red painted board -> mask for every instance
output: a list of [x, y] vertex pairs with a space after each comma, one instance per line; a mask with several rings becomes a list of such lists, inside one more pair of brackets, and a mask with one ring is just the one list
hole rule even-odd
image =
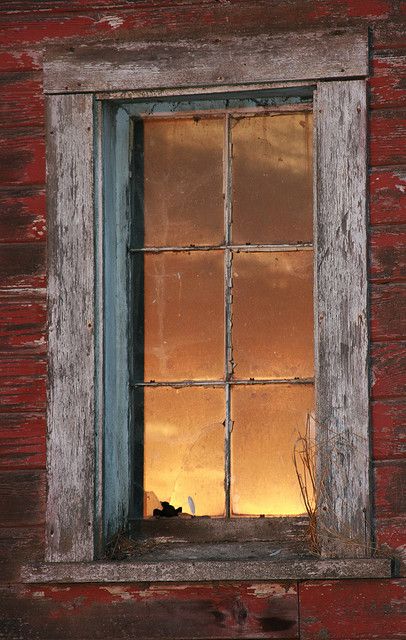
[[371, 339], [374, 341], [388, 341], [398, 339], [406, 339], [406, 283], [401, 284], [392, 284], [372, 285], [370, 296], [371, 320]]
[[380, 166], [401, 165], [406, 162], [406, 109], [398, 109], [396, 110], [384, 110], [372, 111], [370, 115], [370, 164], [374, 167]]
[[401, 458], [406, 458], [406, 398], [402, 399], [390, 400], [378, 400], [371, 403], [372, 443], [373, 458], [376, 460], [387, 460]]
[[0, 471], [0, 501], [1, 527], [17, 527], [39, 525], [44, 523], [45, 515], [45, 490], [46, 484], [44, 471], [27, 471]]
[[406, 231], [404, 227], [391, 226], [385, 229], [373, 229], [370, 235], [370, 276], [372, 281], [377, 282], [400, 282], [406, 280]]
[[19, 297], [4, 296], [0, 294], [0, 353], [6, 353], [11, 354], [15, 353], [42, 354], [46, 353], [46, 332], [47, 310], [45, 297], [27, 297], [24, 301]]
[[46, 250], [45, 243], [28, 243], [0, 244], [0, 289], [19, 288], [19, 289], [36, 288], [43, 288], [46, 284]]
[[300, 640], [346, 640], [399, 639], [405, 637], [406, 629], [405, 607], [406, 603], [406, 581], [401, 579], [393, 580], [364, 580], [307, 582], [299, 585], [300, 619]]
[[[19, 565], [26, 563], [39, 562], [43, 561], [45, 545], [44, 527], [42, 523], [41, 525], [26, 527], [0, 527], [0, 583], [8, 583], [12, 581], [18, 582], [20, 569]], [[0, 628], [0, 637], [3, 638], [2, 631]]]
[[45, 181], [45, 146], [44, 133], [42, 128], [36, 128], [25, 127], [17, 129], [0, 129], [0, 186], [7, 187], [17, 185], [44, 185]]
[[20, 187], [12, 189], [4, 190], [0, 191], [0, 242], [5, 243], [14, 243], [19, 242], [26, 243], [36, 241], [43, 242], [46, 237], [46, 215], [45, 190], [41, 187]]
[[399, 18], [399, 14], [388, 21], [377, 21], [373, 26], [371, 30], [371, 44], [374, 50], [383, 50], [406, 49], [406, 34], [404, 26], [404, 20]]
[[18, 127], [39, 126], [44, 126], [44, 98], [42, 86], [42, 74], [39, 72], [13, 72], [9, 73], [0, 73], [0, 128], [9, 127], [14, 128]]
[[370, 106], [374, 109], [401, 107], [406, 107], [406, 51], [397, 51], [393, 52], [382, 52], [372, 57], [372, 76], [370, 82]]
[[401, 461], [383, 462], [376, 462], [374, 470], [375, 486], [374, 498], [375, 506], [375, 513], [377, 518], [400, 517], [406, 517], [406, 460]]
[[404, 168], [374, 171], [370, 174], [370, 222], [372, 225], [383, 224], [406, 224], [406, 169]]
[[0, 376], [0, 413], [7, 413], [13, 412], [20, 413], [25, 411], [40, 412], [44, 412], [46, 407], [46, 361], [44, 357], [36, 356], [17, 356], [2, 357], [1, 361]]
[[373, 399], [384, 398], [391, 398], [404, 397], [406, 385], [406, 342], [396, 342], [394, 343], [386, 343], [372, 344], [371, 351], [371, 391]]
[[23, 631], [29, 637], [38, 640], [87, 640], [224, 639], [246, 638], [253, 639], [280, 638], [289, 639], [298, 638], [297, 611], [297, 595], [295, 583], [262, 583], [258, 584], [242, 583], [212, 583], [208, 584], [129, 585], [121, 584], [91, 585], [37, 585], [18, 587], [2, 591], [3, 609], [1, 614], [8, 622], [8, 640], [20, 638]]
[[396, 565], [395, 569], [398, 575], [406, 577], [406, 517], [393, 518], [377, 519], [375, 523], [375, 531], [377, 547], [379, 552], [393, 557], [396, 561]]
[[45, 413], [0, 413], [0, 470], [19, 469], [41, 469], [45, 468], [46, 447], [46, 420]]
[[7, 72], [26, 71], [41, 70], [43, 62], [43, 52], [41, 47], [34, 49], [28, 49], [23, 47], [20, 49], [13, 47], [12, 49], [6, 50], [0, 50], [0, 72]]

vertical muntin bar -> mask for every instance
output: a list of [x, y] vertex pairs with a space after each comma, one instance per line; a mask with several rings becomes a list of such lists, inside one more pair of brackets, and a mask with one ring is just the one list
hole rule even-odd
[[224, 166], [224, 208], [225, 242], [226, 247], [224, 251], [225, 269], [225, 369], [225, 485], [226, 518], [230, 518], [231, 513], [230, 487], [231, 483], [231, 433], [232, 429], [231, 410], [231, 394], [230, 381], [232, 377], [234, 367], [232, 349], [232, 250], [229, 248], [232, 242], [232, 152], [231, 129], [231, 116], [226, 113], [224, 131], [224, 152], [223, 156]]

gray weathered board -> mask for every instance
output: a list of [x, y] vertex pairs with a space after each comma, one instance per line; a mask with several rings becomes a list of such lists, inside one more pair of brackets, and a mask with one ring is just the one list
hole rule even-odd
[[315, 80], [325, 78], [342, 78], [366, 76], [368, 72], [367, 33], [337, 29], [310, 32], [267, 34], [256, 36], [225, 36], [217, 39], [139, 42], [132, 40], [111, 43], [105, 42], [79, 44], [48, 49], [44, 65], [44, 92], [49, 93], [78, 92], [97, 92], [191, 86], [192, 87], [250, 83], [263, 83], [283, 81]]
[[94, 482], [95, 455], [94, 416], [94, 248], [93, 191], [93, 99], [91, 95], [65, 95], [47, 97], [47, 170], [49, 335], [47, 472], [48, 476], [47, 518], [46, 532], [47, 548], [46, 556], [49, 561], [70, 560], [89, 560], [93, 558]]
[[317, 86], [314, 107], [316, 126], [315, 144], [316, 166], [314, 181], [315, 200], [316, 268], [315, 278], [316, 386], [317, 423], [318, 531], [324, 556], [358, 557], [369, 554], [370, 526], [368, 410], [368, 335], [367, 300], [366, 173], [367, 162], [366, 127], [366, 83], [362, 80], [324, 83]]

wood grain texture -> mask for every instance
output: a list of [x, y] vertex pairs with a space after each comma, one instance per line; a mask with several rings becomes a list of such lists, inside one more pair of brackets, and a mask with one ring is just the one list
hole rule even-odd
[[370, 301], [371, 307], [371, 339], [374, 341], [384, 341], [400, 339], [406, 339], [406, 283], [402, 284], [384, 285], [374, 285], [371, 289]]
[[401, 579], [388, 581], [357, 581], [327, 582], [323, 583], [307, 582], [299, 586], [299, 598], [301, 614], [300, 635], [301, 640], [311, 640], [327, 638], [331, 640], [345, 639], [358, 640], [385, 639], [399, 639], [404, 637], [404, 607], [406, 591], [406, 581]]
[[406, 253], [404, 249], [406, 244], [406, 227], [394, 226], [378, 229], [373, 229], [370, 238], [370, 279], [374, 282], [378, 283], [391, 282], [401, 282], [406, 280]]
[[47, 559], [52, 560], [91, 560], [93, 556], [94, 467], [95, 446], [94, 425], [94, 228], [93, 211], [93, 109], [91, 96], [53, 96], [47, 100], [48, 143], [47, 167], [48, 175], [48, 213], [49, 217], [48, 272], [49, 331], [48, 436], [47, 462], [48, 480], [47, 525]]
[[382, 518], [406, 516], [406, 460], [400, 461], [376, 462], [374, 466], [375, 492], [375, 512], [377, 518]]
[[22, 414], [14, 413], [0, 413], [0, 469], [41, 469], [45, 468], [45, 434], [46, 428], [44, 415], [40, 413], [27, 412]]
[[11, 72], [9, 73], [0, 73], [0, 127], [17, 127], [40, 126], [44, 124], [44, 98], [42, 88], [42, 75], [38, 72], [29, 72], [25, 73], [17, 72]]
[[373, 456], [374, 460], [389, 460], [399, 458], [406, 458], [406, 399], [399, 399], [395, 400], [378, 400], [371, 403], [372, 438]]
[[376, 109], [402, 107], [406, 107], [406, 51], [392, 51], [373, 56], [372, 63], [372, 76], [370, 80], [370, 104], [371, 108]]
[[309, 559], [294, 559], [288, 560], [234, 560], [225, 562], [221, 560], [149, 562], [145, 560], [137, 562], [114, 563], [110, 562], [67, 564], [67, 563], [30, 565], [23, 567], [21, 577], [24, 582], [44, 583], [51, 582], [65, 583], [76, 582], [126, 582], [130, 581], [143, 582], [198, 582], [218, 580], [223, 581], [277, 580], [334, 579], [357, 577], [373, 578], [382, 577], [390, 577], [390, 561], [386, 559], [329, 560]]
[[348, 81], [318, 85], [315, 102], [317, 174], [314, 187], [316, 195], [315, 221], [317, 250], [315, 283], [316, 375], [318, 466], [318, 525], [323, 556], [363, 557], [369, 547], [369, 525], [370, 519], [368, 461], [368, 361], [366, 223], [366, 94], [364, 81]]
[[45, 143], [43, 130], [40, 128], [25, 127], [17, 129], [6, 129], [4, 128], [0, 130], [0, 184], [5, 186], [22, 185], [43, 185], [45, 182]]
[[95, 585], [33, 585], [1, 590], [0, 595], [2, 606], [0, 613], [0, 638], [10, 640], [33, 637], [37, 640], [109, 640], [206, 639], [233, 639], [237, 637], [245, 639], [298, 639], [297, 589], [294, 582], [266, 583], [257, 581], [253, 583], [181, 585], [119, 585], [115, 584]]
[[10, 527], [0, 527], [0, 584], [3, 583], [17, 582], [19, 578], [20, 565], [36, 557], [38, 562], [44, 559], [44, 526], [41, 524], [36, 526]]
[[2, 527], [19, 527], [37, 525], [43, 525], [45, 514], [45, 482], [46, 480], [44, 471], [28, 471], [21, 470], [17, 471], [2, 471], [0, 474], [0, 503], [1, 523]]
[[45, 295], [41, 298], [38, 296], [32, 297], [27, 296], [24, 301], [18, 296], [5, 295], [0, 292], [0, 354], [24, 353], [29, 354], [44, 354], [46, 351], [46, 306]]
[[3, 413], [30, 411], [38, 412], [45, 411], [46, 403], [46, 359], [42, 356], [25, 356], [14, 354], [11, 356], [2, 356], [1, 360], [0, 375], [0, 411]]
[[45, 223], [45, 190], [40, 187], [19, 187], [12, 189], [0, 190], [0, 242], [9, 243], [28, 243], [34, 241], [44, 241], [46, 232]]
[[357, 33], [336, 30], [310, 33], [306, 32], [244, 37], [224, 36], [216, 39], [137, 42], [133, 40], [111, 44], [107, 42], [54, 49], [50, 49], [44, 64], [44, 91], [56, 93], [78, 91], [116, 91], [155, 88], [212, 86], [237, 83], [256, 83], [274, 81], [286, 81], [367, 75], [368, 70], [366, 33]]
[[396, 563], [395, 567], [396, 575], [406, 577], [406, 517], [402, 517], [394, 518], [389, 518], [377, 519], [375, 526], [376, 541], [379, 549], [395, 558]]
[[386, 398], [396, 398], [405, 396], [406, 380], [406, 342], [404, 341], [373, 344], [371, 350], [371, 393], [373, 399]]
[[34, 243], [22, 243], [0, 244], [0, 289], [21, 289], [44, 288], [46, 281], [46, 260], [45, 256], [46, 248], [44, 242], [36, 242]]
[[381, 166], [402, 165], [405, 160], [406, 132], [406, 109], [398, 109], [394, 110], [382, 110], [372, 111], [370, 115], [370, 164], [375, 167]]
[[384, 224], [406, 224], [406, 169], [401, 168], [391, 170], [373, 171], [370, 176], [369, 189], [370, 187], [370, 221], [371, 225]]

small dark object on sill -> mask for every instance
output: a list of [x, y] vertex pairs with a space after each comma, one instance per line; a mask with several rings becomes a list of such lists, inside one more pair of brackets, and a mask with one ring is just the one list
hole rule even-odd
[[174, 506], [165, 501], [164, 501], [162, 502], [161, 503], [162, 507], [161, 511], [160, 509], [154, 509], [153, 512], [153, 516], [160, 517], [174, 517], [178, 516], [178, 514], [182, 512], [182, 507], [175, 508]]

